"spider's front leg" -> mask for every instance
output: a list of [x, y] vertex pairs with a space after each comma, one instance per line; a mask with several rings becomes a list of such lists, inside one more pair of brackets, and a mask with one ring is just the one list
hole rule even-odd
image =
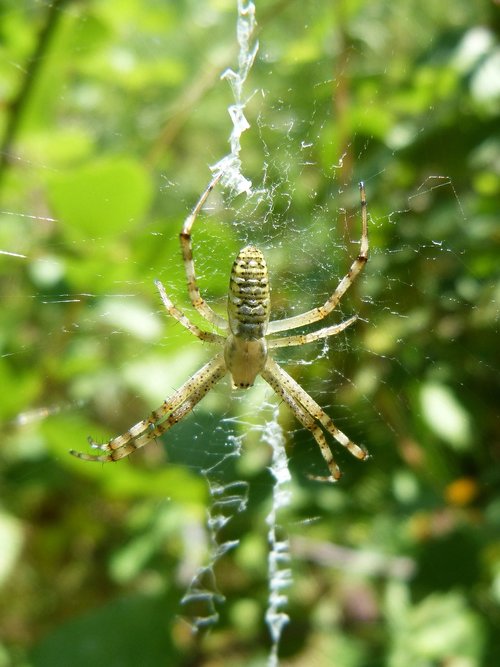
[[352, 263], [347, 273], [342, 279], [335, 290], [323, 305], [312, 309], [300, 315], [280, 320], [270, 321], [267, 332], [269, 334], [289, 330], [308, 325], [323, 319], [336, 308], [342, 297], [354, 282], [362, 271], [367, 263], [369, 250], [368, 233], [367, 206], [364, 182], [359, 182], [361, 211], [362, 231], [359, 253], [357, 257]]
[[198, 215], [211, 192], [222, 176], [222, 172], [219, 172], [211, 181], [191, 213], [185, 220], [180, 236], [180, 242], [187, 281], [188, 292], [191, 302], [194, 307], [202, 316], [206, 320], [223, 331], [228, 329], [228, 325], [227, 321], [216, 313], [206, 302], [202, 297], [197, 283], [192, 246], [191, 229]]

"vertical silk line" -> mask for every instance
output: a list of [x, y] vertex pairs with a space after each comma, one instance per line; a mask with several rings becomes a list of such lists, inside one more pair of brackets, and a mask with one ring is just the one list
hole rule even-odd
[[215, 172], [222, 172], [222, 183], [227, 186], [237, 194], [244, 192], [250, 193], [251, 183], [241, 172], [241, 161], [239, 155], [241, 148], [240, 140], [241, 136], [251, 126], [245, 116], [245, 109], [247, 101], [243, 94], [243, 88], [256, 56], [259, 46], [257, 41], [252, 39], [256, 25], [255, 14], [255, 6], [253, 2], [246, 3], [242, 0], [238, 0], [237, 39], [239, 45], [238, 66], [237, 72], [230, 68], [224, 71], [220, 78], [228, 81], [233, 93], [234, 103], [229, 106], [228, 110], [233, 126], [229, 139], [230, 147], [230, 152], [211, 168]]
[[[219, 621], [218, 605], [223, 604], [225, 599], [219, 590], [215, 579], [214, 568], [218, 560], [239, 544], [237, 540], [223, 540], [222, 531], [235, 514], [245, 510], [248, 500], [248, 486], [246, 482], [236, 481], [225, 484], [215, 480], [226, 459], [235, 456], [239, 456], [239, 439], [231, 435], [228, 440], [230, 451], [222, 461], [203, 471], [209, 487], [211, 503], [207, 511], [207, 520], [209, 539], [207, 564], [196, 572], [182, 600], [184, 616], [195, 631], [201, 631], [211, 627]], [[253, 63], [258, 49], [258, 42], [252, 43], [252, 36], [256, 25], [254, 3], [238, 0], [237, 35], [239, 50], [237, 72], [229, 68], [222, 73], [221, 78], [228, 81], [233, 92], [234, 102], [227, 108], [232, 122], [232, 130], [229, 138], [230, 152], [211, 168], [215, 174], [221, 173], [221, 182], [237, 194], [251, 191], [251, 182], [242, 175], [239, 155], [241, 148], [240, 137], [250, 126], [244, 114], [246, 102], [243, 96], [243, 87]]]
[[288, 597], [285, 591], [292, 584], [292, 575], [290, 565], [290, 545], [287, 537], [279, 537], [280, 527], [278, 521], [279, 509], [289, 506], [291, 493], [289, 486], [291, 479], [285, 447], [285, 441], [282, 430], [278, 422], [279, 409], [276, 404], [273, 413], [273, 419], [266, 424], [263, 439], [271, 447], [272, 453], [271, 472], [274, 478], [272, 507], [266, 519], [268, 526], [268, 542], [269, 546], [268, 563], [269, 590], [268, 605], [265, 618], [271, 635], [271, 648], [268, 660], [268, 667], [275, 667], [279, 664], [278, 651], [283, 629], [289, 620], [289, 616], [282, 610], [288, 605]]

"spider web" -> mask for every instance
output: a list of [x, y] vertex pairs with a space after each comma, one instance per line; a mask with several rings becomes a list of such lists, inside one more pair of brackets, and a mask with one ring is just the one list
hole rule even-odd
[[[286, 53], [272, 37], [273, 25], [264, 8], [256, 4], [261, 46], [256, 58], [256, 29], [247, 22], [252, 3], [239, 2], [239, 53], [214, 60], [172, 114], [178, 122], [193, 113], [188, 133], [202, 146], [195, 125], [210, 108], [202, 90], [227, 91], [216, 98], [217, 122], [230, 137], [230, 153], [221, 159], [220, 146], [207, 142], [206, 151], [162, 166], [157, 177], [157, 206], [150, 221], [139, 225], [132, 215], [122, 244], [114, 245], [105, 231], [89, 227], [85, 235], [63, 237], [57, 231], [63, 224], [44, 195], [44, 186], [63, 169], [44, 156], [44, 137], [28, 158], [8, 145], [3, 152], [12, 161], [9, 177], [25, 193], [27, 181], [34, 183], [23, 203], [10, 196], [0, 206], [3, 225], [0, 247], [6, 320], [2, 357], [6, 375], [17, 373], [25, 399], [9, 412], [9, 395], [3, 398], [6, 461], [37, 461], [49, 453], [61, 462], [70, 446], [82, 449], [89, 430], [83, 416], [94, 413], [114, 436], [145, 415], [199, 367], [209, 352], [175, 325], [164, 329], [164, 316], [153, 294], [153, 278], [162, 278], [176, 303], [189, 312], [177, 242], [179, 223], [210, 178], [208, 167], [224, 169], [225, 176], [194, 228], [195, 260], [201, 286], [218, 312], [224, 312], [228, 270], [235, 250], [250, 242], [263, 248], [269, 265], [272, 288], [273, 319], [299, 313], [324, 302], [358, 251], [360, 226], [357, 181], [366, 181], [370, 219], [370, 259], [365, 273], [338, 310], [339, 321], [357, 312], [360, 324], [333, 339], [302, 348], [279, 351], [275, 356], [356, 442], [367, 444], [374, 457], [362, 465], [334, 449], [345, 476], [345, 487], [313, 487], [319, 503], [309, 504], [289, 522], [286, 517], [309, 483], [307, 475], [324, 474], [323, 462], [311, 437], [293, 421], [262, 381], [245, 395], [232, 395], [227, 380], [164, 439], [169, 464], [163, 459], [162, 447], [149, 447], [144, 460], [152, 476], [159, 467], [185, 468], [208, 479], [207, 515], [177, 529], [186, 539], [177, 576], [185, 595], [182, 611], [197, 628], [215, 627], [227, 593], [218, 575], [227, 558], [246, 545], [235, 520], [250, 512], [256, 487], [267, 499], [262, 525], [267, 546], [267, 621], [273, 643], [268, 664], [276, 664], [280, 638], [287, 621], [287, 591], [293, 594], [291, 575], [294, 559], [320, 559], [301, 540], [330, 514], [338, 498], [347, 499], [349, 480], [364, 479], [356, 499], [370, 508], [370, 494], [383, 484], [381, 443], [411, 448], [404, 418], [417, 406], [428, 423], [440, 389], [447, 386], [446, 370], [438, 357], [427, 360], [432, 380], [411, 406], [392, 381], [396, 373], [411, 378], [419, 350], [412, 333], [433, 324], [424, 309], [409, 308], [406, 300], [437, 303], [450, 317], [442, 317], [438, 337], [457, 335], [455, 308], [462, 302], [480, 298], [477, 276], [484, 269], [470, 264], [462, 243], [485, 238], [487, 224], [472, 226], [467, 201], [435, 160], [425, 174], [409, 172], [407, 180], [397, 181], [391, 169], [391, 154], [371, 162], [373, 140], [356, 137], [345, 145], [331, 138], [340, 113], [321, 92], [328, 87], [341, 92], [342, 71], [311, 81], [307, 108], [297, 108], [281, 84], [294, 57], [307, 61], [307, 53]], [[109, 117], [87, 113], [101, 93], [97, 71], [82, 82], [69, 76], [64, 85], [76, 87], [74, 123], [65, 129], [80, 141], [82, 157], [88, 151], [77, 124], [110, 123]], [[193, 12], [191, 21], [213, 33], [213, 42], [234, 43], [234, 10], [223, 18], [208, 6]], [[79, 284], [79, 259], [91, 248], [95, 254], [94, 271], [102, 280], [101, 287], [77, 292], [67, 285]], [[59, 21], [75, 22], [95, 40], [104, 39], [93, 19], [66, 3], [56, 3]], [[154, 91], [151, 100], [138, 104], [137, 127], [149, 133], [163, 121]], [[362, 565], [369, 571], [408, 579], [414, 565], [384, 559]], [[414, 133], [425, 132], [431, 120], [420, 119], [414, 127], [396, 124], [391, 135], [393, 151], [401, 151]], [[159, 62], [168, 40], [145, 34], [134, 46], [142, 57]], [[88, 360], [60, 370], [59, 349], [87, 349]], [[108, 54], [117, 71], [133, 70], [123, 43]], [[105, 497], [110, 473], [99, 466], [90, 473], [67, 469], [77, 477], [103, 480], [101, 497]], [[150, 267], [143, 276], [119, 274], [114, 266], [143, 262], [149, 256]], [[38, 379], [47, 387], [45, 403], [24, 368], [39, 367]], [[160, 504], [155, 497], [150, 506], [171, 519], [168, 485]], [[471, 416], [455, 401], [456, 417], [465, 433], [471, 430]], [[467, 448], [470, 440], [445, 431], [449, 449]], [[11, 60], [14, 70], [26, 67], [28, 47]], [[369, 35], [369, 13], [355, 26], [359, 35]], [[72, 434], [72, 442], [58, 440], [51, 424], [60, 424], [59, 432]], [[494, 371], [492, 362], [476, 358], [486, 376]], [[432, 273], [434, 268], [444, 267], [461, 281]], [[152, 165], [162, 147], [159, 141], [148, 157]], [[442, 293], [436, 300], [432, 279], [441, 281]], [[367, 117], [374, 91], [358, 114]], [[23, 465], [23, 477], [36, 479], [34, 471]], [[8, 20], [18, 20], [20, 10], [13, 5]], [[219, 75], [236, 62], [238, 67], [219, 81]], [[349, 554], [333, 559], [342, 570]], [[56, 87], [52, 94], [62, 102], [66, 93]], [[257, 88], [254, 81], [267, 77], [267, 87]], [[164, 526], [163, 540], [171, 539], [173, 530]], [[494, 310], [494, 294], [485, 299]], [[133, 141], [121, 150], [134, 152]], [[125, 487], [133, 482], [118, 475]], [[463, 341], [464, 358], [470, 352]]]
[[[268, 563], [269, 573], [269, 601], [266, 617], [272, 640], [269, 666], [278, 665], [278, 651], [283, 628], [289, 619], [283, 610], [287, 603], [286, 589], [291, 583], [290, 557], [288, 539], [278, 539], [278, 513], [280, 508], [289, 504], [289, 492], [287, 487], [290, 480], [283, 434], [278, 422], [278, 412], [275, 408], [272, 420], [264, 425], [261, 438], [272, 448], [271, 473], [274, 477], [272, 508], [266, 519], [269, 527], [268, 537], [269, 549]], [[212, 503], [208, 511], [208, 523], [212, 546], [209, 564], [197, 572], [183, 600], [184, 606], [206, 604], [206, 613], [192, 617], [196, 630], [209, 626], [218, 621], [216, 606], [224, 600], [217, 588], [214, 576], [214, 566], [228, 551], [238, 545], [238, 540], [220, 541], [219, 536], [234, 514], [245, 510], [248, 502], [248, 484], [243, 481], [231, 481], [225, 484], [212, 481], [226, 458], [203, 472], [208, 481]], [[253, 34], [256, 28], [254, 3], [238, 0], [237, 36], [239, 45], [238, 70], [226, 69], [221, 78], [229, 81], [234, 97], [234, 104], [230, 105], [229, 112], [233, 125], [230, 140], [231, 152], [213, 167], [213, 171], [222, 173], [222, 183], [228, 186], [237, 194], [251, 191], [251, 182], [241, 174], [241, 136], [250, 126], [245, 116], [245, 84], [257, 54], [258, 44]], [[234, 451], [227, 456], [240, 456], [240, 441], [234, 436], [229, 436], [228, 441], [234, 444]]]

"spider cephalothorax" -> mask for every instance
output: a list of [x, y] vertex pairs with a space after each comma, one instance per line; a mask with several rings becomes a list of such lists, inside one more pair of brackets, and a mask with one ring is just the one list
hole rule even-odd
[[155, 281], [168, 313], [198, 338], [221, 348], [217, 354], [147, 418], [136, 424], [123, 434], [101, 444], [89, 437], [90, 446], [103, 452], [95, 456], [71, 450], [71, 454], [84, 460], [95, 461], [113, 461], [124, 457], [158, 437], [191, 412], [194, 407], [222, 377], [229, 373], [234, 387], [244, 389], [252, 385], [259, 374], [292, 410], [299, 422], [311, 432], [319, 446], [330, 472], [329, 477], [315, 477], [322, 480], [334, 481], [339, 479], [341, 474], [325, 437], [325, 430], [359, 460], [367, 457], [367, 451], [351, 441], [312, 398], [272, 357], [270, 351], [275, 348], [301, 345], [338, 334], [358, 319], [354, 316], [343, 322], [308, 333], [275, 338], [268, 338], [272, 334], [302, 327], [323, 319], [333, 310], [364, 267], [368, 258], [368, 240], [365, 186], [360, 182], [362, 235], [359, 254], [332, 294], [323, 305], [299, 315], [279, 320], [270, 321], [270, 291], [267, 267], [262, 251], [251, 245], [242, 249], [233, 263], [228, 294], [227, 320], [214, 312], [201, 296], [197, 284], [191, 242], [191, 230], [198, 214], [221, 175], [217, 174], [213, 179], [184, 223], [180, 238], [187, 279], [188, 291], [192, 305], [210, 324], [226, 334], [222, 335], [202, 330], [191, 322], [170, 300], [161, 282]]

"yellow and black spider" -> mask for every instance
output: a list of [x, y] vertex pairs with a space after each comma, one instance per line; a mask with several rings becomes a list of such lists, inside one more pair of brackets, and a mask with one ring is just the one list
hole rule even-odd
[[72, 455], [87, 461], [114, 461], [125, 457], [160, 436], [191, 412], [196, 405], [228, 372], [231, 376], [233, 387], [245, 389], [253, 385], [259, 374], [286, 403], [303, 426], [310, 430], [319, 446], [330, 472], [329, 477], [314, 477], [326, 481], [337, 481], [341, 475], [325, 436], [323, 429], [358, 459], [365, 459], [368, 455], [366, 450], [351, 441], [333, 422], [318, 404], [271, 356], [270, 351], [275, 348], [301, 345], [338, 334], [356, 321], [356, 315], [339, 324], [324, 327], [310, 333], [271, 338], [270, 335], [302, 327], [324, 319], [334, 309], [365, 266], [368, 258], [368, 234], [366, 198], [364, 184], [360, 183], [362, 233], [359, 254], [335, 290], [323, 305], [296, 316], [270, 322], [270, 294], [267, 266], [262, 252], [252, 244], [242, 249], [234, 261], [230, 277], [227, 310], [227, 320], [215, 313], [200, 295], [195, 272], [191, 240], [191, 230], [198, 214], [222, 174], [216, 174], [183, 225], [180, 238], [190, 300], [195, 309], [212, 325], [226, 335], [203, 331], [172, 303], [161, 282], [155, 281], [162, 300], [169, 314], [198, 338], [220, 348], [213, 358], [190, 378], [145, 419], [136, 424], [123, 434], [101, 444], [89, 437], [90, 446], [102, 452], [94, 455], [71, 450]]

